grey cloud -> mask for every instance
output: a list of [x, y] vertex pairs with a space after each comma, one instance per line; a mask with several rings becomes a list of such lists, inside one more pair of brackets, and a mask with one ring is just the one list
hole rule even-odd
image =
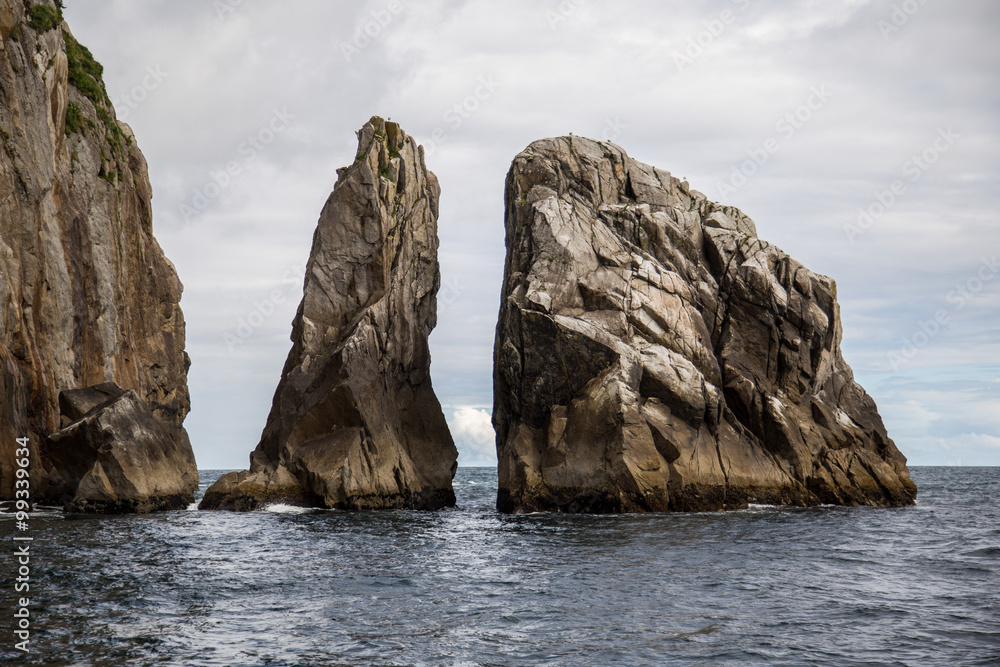
[[[335, 169], [354, 159], [354, 131], [373, 113], [390, 116], [426, 144], [437, 143], [427, 161], [442, 183], [440, 234], [443, 279], [463, 288], [442, 312], [432, 342], [434, 386], [443, 403], [454, 407], [491, 405], [492, 342], [503, 260], [503, 180], [512, 157], [534, 139], [571, 132], [599, 138], [610, 118], [624, 125], [617, 140], [631, 155], [684, 177], [711, 197], [739, 206], [756, 220], [762, 236], [838, 282], [845, 326], [845, 353], [885, 413], [889, 431], [915, 463], [949, 462], [961, 441], [963, 462], [994, 461], [1000, 425], [958, 408], [974, 393], [982, 410], [997, 396], [990, 369], [1000, 363], [996, 333], [1000, 282], [991, 283], [902, 373], [879, 370], [879, 363], [976, 267], [983, 252], [1000, 252], [998, 117], [1000, 5], [987, 1], [926, 4], [886, 40], [877, 22], [891, 15], [894, 2], [847, 0], [827, 3], [754, 0], [680, 72], [673, 57], [726, 10], [747, 4], [722, 0], [688, 3], [579, 1], [553, 28], [549, 14], [567, 6], [562, 0], [482, 2], [400, 0], [405, 8], [348, 62], [341, 49], [387, 2], [245, 1], [220, 23], [208, 1], [82, 3], [69, 0], [66, 15], [76, 35], [103, 62], [112, 99], [139, 86], [147, 66], [161, 66], [168, 76], [127, 114], [152, 170], [156, 232], [187, 287], [184, 305], [193, 360], [191, 434], [201, 465], [241, 468], [259, 435], [288, 345], [288, 330], [301, 287], [233, 355], [222, 336], [281, 280], [289, 265], [305, 260], [318, 213], [335, 180]], [[903, 162], [950, 125], [963, 137], [853, 245], [843, 230], [878, 193], [901, 176]], [[189, 224], [178, 208], [239, 153], [239, 144], [266, 125], [275, 108], [287, 108], [296, 118]], [[835, 93], [736, 193], [720, 194], [717, 186], [770, 137], [780, 137], [776, 124], [824, 83]], [[456, 124], [448, 111], [474, 95], [484, 75], [502, 84]], [[911, 421], [914, 410], [962, 417]], [[939, 373], [962, 370], [962, 383], [944, 382]]]

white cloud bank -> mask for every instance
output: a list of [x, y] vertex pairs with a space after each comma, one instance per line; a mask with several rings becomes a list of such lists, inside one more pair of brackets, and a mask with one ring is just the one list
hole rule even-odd
[[448, 423], [459, 452], [459, 464], [465, 466], [496, 466], [495, 433], [491, 421], [491, 415], [487, 410], [469, 406], [461, 406], [453, 409], [452, 418]]

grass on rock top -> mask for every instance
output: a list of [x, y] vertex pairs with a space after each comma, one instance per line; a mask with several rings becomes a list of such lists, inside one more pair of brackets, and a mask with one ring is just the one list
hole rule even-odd
[[102, 78], [103, 74], [103, 66], [95, 60], [88, 48], [80, 44], [70, 33], [64, 33], [69, 71], [69, 82], [75, 87], [97, 107], [110, 106], [110, 100], [107, 95]]
[[[69, 33], [65, 31], [64, 36], [68, 65], [68, 82], [92, 103], [99, 119], [106, 129], [107, 142], [111, 148], [113, 155], [124, 159], [124, 147], [131, 144], [131, 139], [125, 135], [113, 117], [111, 110], [112, 106], [103, 81], [103, 66], [97, 62], [88, 48], [82, 45]], [[74, 103], [69, 103], [66, 113], [66, 131], [67, 135], [84, 130], [85, 125], [95, 126], [83, 117], [83, 110]], [[105, 171], [104, 166], [105, 155], [102, 149], [102, 171]], [[106, 178], [111, 182], [114, 178]]]
[[29, 11], [31, 18], [27, 25], [40, 34], [53, 29], [60, 25], [63, 19], [61, 8], [61, 1], [56, 9], [45, 5], [32, 5]]

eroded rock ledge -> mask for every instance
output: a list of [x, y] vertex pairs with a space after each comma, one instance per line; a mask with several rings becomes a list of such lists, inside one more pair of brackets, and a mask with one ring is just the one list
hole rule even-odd
[[251, 456], [251, 470], [225, 475], [208, 489], [200, 508], [248, 511], [274, 502], [343, 509], [411, 508], [437, 509], [455, 504], [452, 482], [458, 455], [430, 381], [428, 337], [436, 322], [436, 294], [440, 284], [437, 229], [439, 190], [437, 179], [425, 166], [422, 149], [395, 124], [375, 116], [359, 132], [359, 147], [354, 164], [338, 171], [339, 179], [321, 214], [307, 268], [303, 299], [293, 324], [292, 345], [260, 443]]
[[840, 351], [841, 327], [834, 280], [809, 271], [781, 250], [759, 239], [753, 222], [736, 209], [715, 204], [666, 172], [630, 159], [619, 147], [572, 136], [535, 142], [515, 158], [506, 185], [506, 267], [495, 347], [495, 424], [499, 464], [498, 509], [505, 512], [556, 511], [579, 512], [686, 511], [742, 508], [751, 503], [798, 505], [832, 504], [894, 506], [914, 503], [916, 493], [903, 457], [887, 434], [872, 398], [857, 384]]

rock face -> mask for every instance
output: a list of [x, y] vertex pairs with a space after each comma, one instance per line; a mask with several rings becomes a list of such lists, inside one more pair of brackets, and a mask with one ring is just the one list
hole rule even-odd
[[439, 190], [437, 179], [424, 165], [423, 150], [395, 124], [375, 117], [359, 131], [359, 147], [354, 165], [338, 170], [338, 181], [321, 214], [306, 272], [304, 295], [293, 324], [292, 345], [260, 443], [251, 456], [250, 471], [227, 474], [207, 490], [201, 508], [245, 511], [276, 502], [341, 509], [407, 508], [436, 509], [455, 504], [452, 482], [458, 455], [430, 381], [428, 337], [436, 322], [436, 294], [440, 284], [437, 229]]
[[182, 508], [193, 502], [193, 491], [198, 485], [197, 467], [190, 445], [154, 415], [145, 402], [132, 390], [124, 391], [112, 382], [90, 388], [65, 391], [59, 396], [64, 418], [70, 424], [46, 438], [46, 451], [53, 466], [52, 476], [64, 478], [65, 494], [71, 498], [66, 504], [67, 510], [91, 513], [130, 513]]
[[[142, 412], [140, 402], [160, 422], [175, 444], [175, 472], [186, 478], [186, 497], [197, 488], [191, 448], [181, 424], [189, 410], [184, 318], [178, 305], [183, 290], [171, 263], [165, 258], [152, 233], [151, 192], [146, 163], [128, 126], [116, 120], [101, 77], [102, 69], [86, 48], [75, 42], [54, 3], [0, 0], [0, 333], [0, 498], [12, 498], [14, 437], [30, 437], [33, 500], [42, 502], [89, 501], [77, 473], [59, 469], [61, 458], [50, 451], [46, 438], [63, 427], [60, 393], [111, 381], [127, 391], [131, 411]], [[171, 505], [143, 498], [123, 487], [122, 507], [165, 507]], [[157, 489], [159, 481], [148, 477], [155, 472], [136, 470], [130, 482], [137, 489]], [[131, 441], [113, 438], [102, 442], [102, 450], [132, 447]], [[129, 412], [119, 405], [110, 409], [117, 415]], [[106, 488], [94, 500], [109, 501]], [[128, 431], [119, 423], [116, 432], [124, 436]]]
[[738, 210], [713, 203], [666, 172], [632, 160], [617, 146], [574, 137], [536, 141], [514, 159], [506, 186], [506, 267], [495, 347], [495, 425], [499, 463], [498, 509], [505, 512], [554, 511], [581, 512], [683, 511], [739, 508], [751, 503], [806, 505], [829, 504], [898, 506], [913, 503], [916, 495], [903, 456], [888, 437], [874, 402], [856, 382], [839, 349], [842, 335], [834, 281], [809, 271], [779, 249], [759, 239], [753, 222]]

